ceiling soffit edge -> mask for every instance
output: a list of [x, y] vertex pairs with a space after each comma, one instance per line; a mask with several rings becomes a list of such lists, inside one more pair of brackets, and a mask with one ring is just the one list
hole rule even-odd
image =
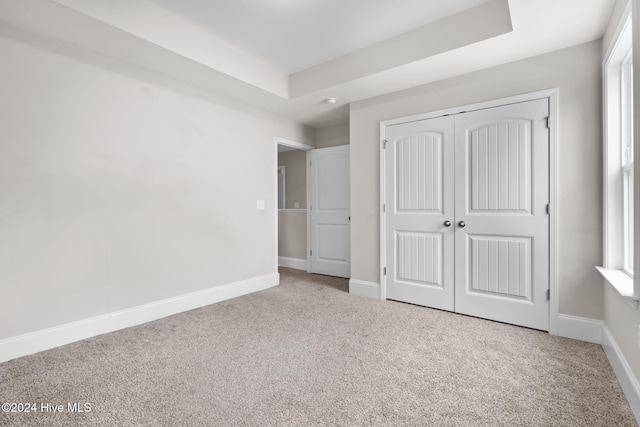
[[295, 73], [289, 76], [289, 88], [290, 98], [298, 97], [405, 65], [512, 32], [513, 28], [508, 0], [494, 0], [488, 3], [483, 4], [416, 29], [315, 66]]

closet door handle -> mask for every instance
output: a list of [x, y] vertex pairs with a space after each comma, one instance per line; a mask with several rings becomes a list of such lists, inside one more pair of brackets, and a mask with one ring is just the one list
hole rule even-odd
[[459, 227], [464, 228], [466, 225], [467, 224], [463, 221], [459, 221], [458, 224]]
[[452, 221], [447, 220], [445, 221], [444, 222], [444, 226], [446, 227], [450, 227], [452, 223], [450, 222]]

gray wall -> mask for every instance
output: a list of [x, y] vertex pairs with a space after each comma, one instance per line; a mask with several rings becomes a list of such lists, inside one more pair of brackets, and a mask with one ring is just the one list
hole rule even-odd
[[[305, 212], [278, 211], [278, 256], [299, 259], [307, 259], [306, 253], [307, 249], [307, 216]], [[285, 184], [286, 196], [286, 209], [294, 209], [294, 202], [300, 202], [299, 209], [306, 209], [307, 197], [306, 152], [301, 150], [294, 150], [278, 154], [278, 166], [286, 166]]]
[[379, 121], [546, 89], [559, 87], [559, 156], [558, 223], [559, 308], [561, 313], [595, 319], [603, 319], [602, 281], [594, 267], [602, 262], [602, 122], [601, 99], [601, 42], [598, 41], [468, 74], [396, 93], [352, 104], [350, 112], [352, 241], [352, 279], [379, 283], [379, 202]]
[[278, 245], [278, 256], [283, 257], [306, 260], [307, 242], [307, 216], [306, 211], [279, 211], [278, 216], [278, 232], [279, 236]]
[[308, 152], [300, 150], [293, 150], [280, 153], [278, 153], [278, 166], [286, 166], [285, 179], [285, 190], [286, 195], [285, 202], [285, 209], [294, 209], [294, 202], [299, 202], [299, 209], [306, 209], [307, 197], [306, 156]]
[[[284, 119], [260, 113], [202, 91], [85, 50], [6, 27], [0, 27], [0, 94], [0, 292], [5, 303], [0, 311], [0, 340], [7, 338], [230, 283], [276, 273], [276, 163], [274, 136], [313, 144], [314, 132]], [[256, 211], [257, 199], [266, 201], [266, 211]]]
[[335, 146], [348, 145], [350, 141], [349, 128], [349, 122], [344, 124], [316, 129], [316, 148], [326, 148]]

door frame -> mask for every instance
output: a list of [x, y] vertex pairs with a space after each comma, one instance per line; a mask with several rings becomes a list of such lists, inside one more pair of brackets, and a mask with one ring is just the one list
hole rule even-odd
[[387, 126], [439, 117], [452, 114], [485, 109], [540, 99], [548, 99], [549, 105], [549, 196], [550, 203], [549, 212], [549, 284], [550, 290], [549, 313], [549, 333], [557, 336], [559, 325], [558, 295], [557, 276], [557, 234], [558, 222], [557, 201], [558, 173], [557, 169], [558, 111], [558, 102], [559, 92], [557, 88], [544, 90], [455, 107], [388, 120], [380, 122], [379, 156], [380, 162], [380, 204], [379, 208], [380, 226], [379, 234], [380, 242], [380, 262], [379, 266], [380, 288], [380, 300], [386, 300], [386, 233], [386, 216], [384, 211], [386, 202], [385, 186], [386, 178], [386, 169], [384, 152], [385, 134]]
[[274, 176], [275, 190], [274, 198], [275, 236], [275, 271], [278, 272], [279, 260], [278, 254], [279, 232], [278, 219], [279, 221], [278, 210], [278, 145], [281, 145], [293, 148], [299, 150], [306, 151], [306, 176], [307, 198], [306, 202], [307, 210], [306, 214], [307, 224], [307, 239], [306, 262], [307, 266], [305, 270], [309, 271], [310, 265], [309, 253], [310, 247], [310, 227], [309, 220], [310, 220], [308, 207], [310, 198], [309, 193], [310, 180], [309, 179], [309, 154], [311, 150], [316, 149], [313, 146], [279, 137], [274, 137], [274, 167], [272, 168]]

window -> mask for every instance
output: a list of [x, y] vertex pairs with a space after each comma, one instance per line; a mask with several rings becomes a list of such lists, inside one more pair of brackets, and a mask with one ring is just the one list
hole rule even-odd
[[620, 149], [621, 155], [620, 172], [622, 176], [623, 254], [623, 270], [630, 275], [633, 275], [633, 225], [634, 220], [633, 179], [634, 174], [633, 139], [633, 72], [632, 49], [629, 48], [620, 66], [620, 71], [621, 127]]
[[608, 282], [612, 284], [622, 295], [637, 305], [638, 293], [633, 281], [634, 267], [634, 226], [636, 219], [634, 209], [634, 135], [633, 52], [631, 14], [628, 9], [626, 16], [616, 35], [615, 39], [605, 58], [603, 66], [604, 84], [604, 224], [604, 267], [597, 267]]
[[286, 181], [286, 166], [277, 166], [278, 184], [278, 210], [282, 210], [286, 208], [286, 189], [285, 185]]

